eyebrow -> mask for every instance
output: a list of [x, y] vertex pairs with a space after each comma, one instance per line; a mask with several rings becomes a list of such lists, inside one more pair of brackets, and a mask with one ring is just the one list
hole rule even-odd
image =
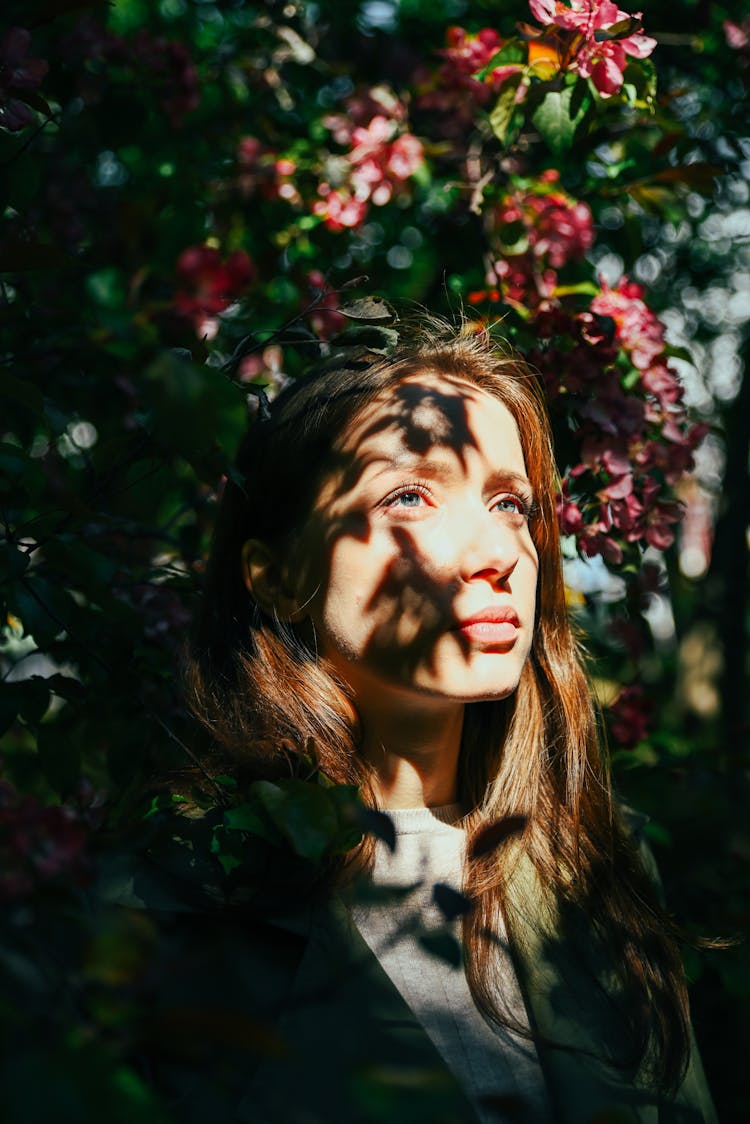
[[[442, 482], [451, 482], [458, 474], [455, 465], [442, 459], [420, 457], [406, 451], [395, 456], [381, 469], [371, 476], [371, 482], [390, 472], [410, 470]], [[488, 483], [492, 489], [510, 486], [522, 490], [534, 500], [534, 489], [528, 477], [514, 470], [500, 467], [492, 471], [488, 478]]]

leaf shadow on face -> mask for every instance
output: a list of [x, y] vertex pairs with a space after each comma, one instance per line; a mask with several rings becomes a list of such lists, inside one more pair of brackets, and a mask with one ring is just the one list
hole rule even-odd
[[[442, 460], [455, 457], [460, 471], [466, 471], [468, 449], [478, 447], [468, 414], [466, 396], [457, 385], [455, 390], [413, 376], [397, 385], [352, 421], [329, 459], [329, 466], [307, 523], [304, 541], [313, 545], [307, 557], [302, 559], [302, 585], [311, 591], [328, 589], [335, 550], [343, 538], [350, 537], [364, 544], [371, 540], [374, 511], [356, 495], [364, 474], [392, 464], [394, 454], [408, 453], [419, 459], [438, 449]], [[361, 657], [372, 667], [399, 680], [409, 679], [419, 667], [430, 672], [436, 670], [435, 645], [456, 620], [455, 603], [463, 584], [460, 576], [437, 572], [407, 524], [393, 525], [388, 529], [393, 541], [393, 552], [361, 609], [375, 622]], [[459, 631], [452, 634], [457, 649], [468, 663], [472, 645]]]

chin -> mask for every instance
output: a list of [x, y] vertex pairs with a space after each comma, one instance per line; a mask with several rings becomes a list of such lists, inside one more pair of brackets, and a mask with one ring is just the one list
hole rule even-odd
[[422, 693], [462, 703], [469, 703], [487, 701], [500, 701], [510, 696], [517, 690], [521, 676], [521, 669], [517, 673], [500, 677], [496, 676], [486, 677], [466, 671], [460, 676], [440, 678], [415, 684], [416, 689]]

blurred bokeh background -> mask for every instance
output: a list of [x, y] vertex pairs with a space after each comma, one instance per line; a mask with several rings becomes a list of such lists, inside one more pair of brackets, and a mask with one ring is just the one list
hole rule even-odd
[[[81, 1122], [138, 1110], [145, 1121], [170, 1119], [127, 1062], [139, 1034], [135, 995], [148, 957], [149, 934], [114, 928], [92, 931], [77, 912], [97, 863], [97, 841], [155, 809], [138, 803], [152, 779], [190, 764], [207, 749], [183, 710], [177, 663], [200, 585], [216, 503], [260, 384], [271, 393], [314, 359], [367, 336], [383, 315], [373, 296], [489, 325], [527, 354], [547, 388], [557, 439], [569, 603], [586, 637], [591, 673], [606, 719], [617, 790], [644, 815], [672, 910], [695, 934], [741, 938], [750, 917], [748, 795], [750, 440], [750, 19], [724, 3], [650, 0], [640, 19], [598, 0], [578, 23], [546, 0], [112, 0], [5, 0], [0, 18], [0, 881], [0, 1036], [11, 1049], [0, 1082], [11, 1120], [45, 1119], [53, 1102]], [[722, 1121], [746, 1121], [750, 952], [742, 940], [730, 951], [685, 951], [698, 1036]], [[66, 994], [50, 997], [50, 957], [66, 966]]]

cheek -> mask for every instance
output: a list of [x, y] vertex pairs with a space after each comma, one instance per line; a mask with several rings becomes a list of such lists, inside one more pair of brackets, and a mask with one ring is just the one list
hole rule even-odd
[[378, 588], [378, 573], [383, 571], [369, 545], [344, 537], [337, 541], [309, 577], [314, 579], [308, 606], [309, 613], [323, 640], [327, 636], [333, 639], [337, 646], [350, 649], [358, 647], [367, 630], [367, 619]]

